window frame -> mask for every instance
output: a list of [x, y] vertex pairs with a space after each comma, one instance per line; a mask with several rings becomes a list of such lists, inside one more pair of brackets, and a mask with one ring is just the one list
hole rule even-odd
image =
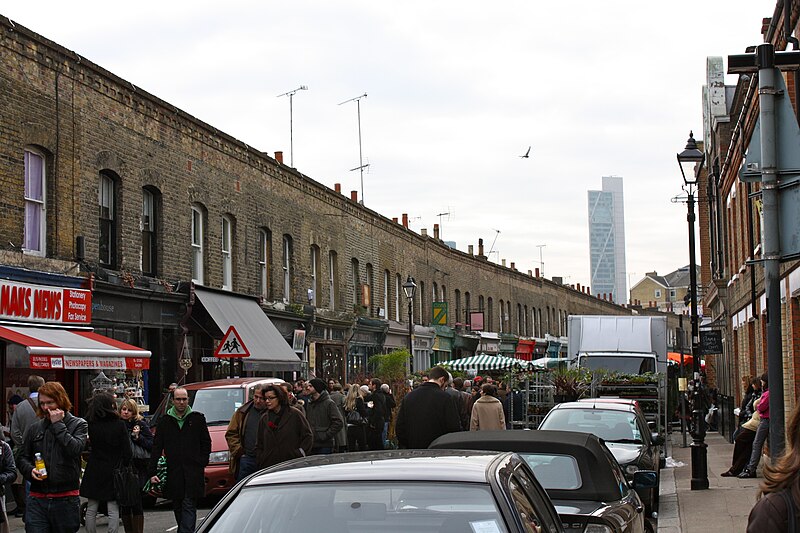
[[233, 260], [234, 224], [232, 218], [228, 215], [221, 216], [221, 254], [222, 266], [222, 290], [233, 291]]
[[154, 277], [158, 275], [158, 193], [148, 187], [142, 187], [142, 194], [141, 235], [141, 245], [140, 268], [142, 274]]
[[[24, 213], [22, 249], [24, 253], [34, 256], [45, 257], [47, 252], [46, 240], [47, 236], [47, 159], [44, 153], [33, 148], [29, 147], [24, 149], [23, 163], [24, 169], [24, 180], [23, 197], [25, 206]], [[33, 188], [28, 185], [32, 180], [33, 169], [30, 160], [32, 156], [41, 160], [41, 171], [37, 179], [41, 192], [41, 198], [32, 197], [28, 192]], [[39, 228], [35, 236], [39, 248], [33, 248], [28, 246], [31, 242], [33, 228], [29, 228], [29, 208], [34, 212], [38, 213]]]
[[117, 181], [110, 171], [100, 171], [98, 185], [98, 261], [101, 266], [108, 268], [115, 269], [117, 265], [117, 216], [118, 210], [117, 201]]
[[269, 273], [271, 265], [271, 240], [272, 242], [271, 232], [265, 228], [259, 228], [259, 254], [257, 262], [259, 266], [259, 291], [262, 298], [266, 299], [270, 299], [270, 278]]
[[282, 242], [282, 258], [283, 280], [283, 298], [284, 302], [289, 303], [291, 302], [291, 292], [292, 286], [291, 282], [292, 268], [292, 238], [289, 234], [284, 234]]
[[198, 205], [192, 205], [191, 208], [191, 271], [192, 281], [197, 284], [204, 285], [205, 281], [204, 256], [205, 227], [204, 220], [204, 210]]

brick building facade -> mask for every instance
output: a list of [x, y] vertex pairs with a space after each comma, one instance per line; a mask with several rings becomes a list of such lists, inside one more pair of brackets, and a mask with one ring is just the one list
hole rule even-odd
[[[93, 325], [111, 336], [153, 350], [151, 377], [156, 391], [180, 375], [177, 365], [185, 336], [192, 336], [190, 379], [205, 379], [219, 372], [200, 359], [211, 354], [219, 338], [188, 318], [196, 285], [259, 298], [261, 307], [288, 341], [297, 329], [307, 332], [305, 357], [312, 353], [311, 369], [345, 380], [365, 370], [365, 357], [381, 349], [390, 322], [407, 323], [407, 302], [400, 285], [413, 275], [417, 284], [413, 321], [422, 326], [431, 325], [433, 301], [448, 302], [447, 327], [461, 332], [469, 311], [484, 310], [486, 330], [526, 337], [565, 336], [568, 314], [624, 314], [631, 310], [591, 296], [588, 288], [573, 288], [487, 261], [485, 256], [451, 249], [435, 235], [416, 234], [404, 224], [375, 212], [282, 163], [280, 152], [273, 158], [191, 116], [74, 53], [22, 27], [0, 17], [0, 89], [5, 104], [0, 111], [0, 188], [0, 243], [12, 243], [0, 256], [0, 262], [36, 271], [69, 273], [93, 279], [96, 311]], [[43, 192], [30, 196], [31, 179], [44, 184]], [[360, 342], [371, 349], [358, 351], [352, 347]], [[331, 367], [329, 357], [343, 360]]]

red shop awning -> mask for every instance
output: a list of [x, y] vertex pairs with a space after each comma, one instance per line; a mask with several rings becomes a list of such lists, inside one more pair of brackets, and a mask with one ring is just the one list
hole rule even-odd
[[151, 352], [105, 336], [86, 330], [3, 325], [0, 329], [0, 338], [13, 343], [25, 346], [30, 358], [30, 369], [99, 369], [103, 370], [148, 369]]

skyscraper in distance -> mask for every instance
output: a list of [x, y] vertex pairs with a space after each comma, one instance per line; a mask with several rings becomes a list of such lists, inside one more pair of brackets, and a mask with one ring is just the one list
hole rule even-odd
[[623, 197], [623, 178], [616, 176], [603, 176], [602, 181], [602, 190], [588, 190], [588, 204], [590, 247], [590, 268], [591, 292], [595, 295], [611, 294], [616, 303], [624, 303], [628, 301], [625, 250], [624, 210]]

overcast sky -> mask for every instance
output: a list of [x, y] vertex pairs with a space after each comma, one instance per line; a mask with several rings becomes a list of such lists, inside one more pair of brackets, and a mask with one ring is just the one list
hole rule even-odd
[[[632, 285], [653, 269], [664, 274], [688, 263], [686, 206], [669, 201], [681, 193], [682, 182], [675, 154], [683, 149], [690, 128], [702, 139], [701, 91], [705, 80], [706, 57], [735, 55], [761, 42], [761, 19], [773, 15], [775, 0], [675, 0], [655, 3], [640, 0], [506, 1], [310, 1], [140, 1], [123, 7], [106, 1], [4, 1], [0, 13], [71, 50], [201, 120], [270, 155], [281, 149], [290, 163], [289, 98], [276, 96], [305, 85], [293, 98], [293, 161], [297, 170], [330, 187], [341, 182], [343, 191], [360, 190], [359, 162], [357, 103], [337, 104], [366, 93], [360, 104], [366, 206], [389, 218], [408, 213], [415, 232], [441, 221], [443, 239], [456, 241], [460, 251], [484, 238], [487, 253], [496, 239], [490, 261], [505, 259], [524, 271], [538, 267], [541, 247], [545, 276], [563, 276], [566, 283], [589, 284], [588, 189], [600, 189], [604, 174], [624, 177], [627, 272]], [[726, 76], [726, 83], [735, 84], [736, 76]], [[532, 145], [530, 158], [519, 158]]]

